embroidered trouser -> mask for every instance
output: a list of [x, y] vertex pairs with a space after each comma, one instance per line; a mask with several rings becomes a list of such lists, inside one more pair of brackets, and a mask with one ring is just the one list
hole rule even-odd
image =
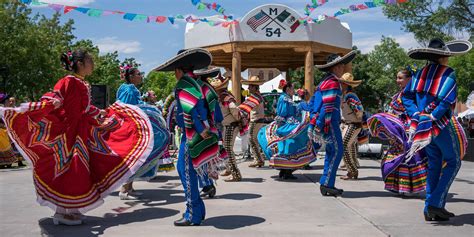
[[342, 130], [343, 138], [343, 150], [344, 148], [343, 156], [344, 162], [346, 165], [349, 174], [357, 175], [358, 174], [358, 170], [357, 165], [358, 164], [357, 157], [357, 139], [358, 135], [361, 130], [361, 127], [353, 124], [345, 124], [343, 127], [343, 132]]
[[238, 130], [238, 126], [226, 125], [224, 128], [224, 147], [226, 150], [229, 156], [228, 162], [227, 164], [227, 168], [231, 173], [234, 178], [241, 178], [241, 174], [239, 169], [238, 168], [234, 152], [234, 144], [237, 136]]
[[333, 188], [335, 184], [335, 180], [337, 172], [337, 170], [342, 159], [343, 153], [343, 145], [342, 136], [338, 120], [334, 119], [331, 123], [331, 127], [328, 134], [326, 136], [326, 140], [327, 140], [325, 149], [326, 153], [325, 157], [323, 174], [320, 179], [320, 184], [328, 187]]
[[261, 149], [258, 142], [258, 134], [259, 130], [266, 124], [262, 123], [250, 122], [249, 129], [250, 140], [250, 144], [252, 155], [254, 158], [254, 162], [263, 163], [264, 163], [264, 160]]
[[[441, 208], [445, 207], [448, 192], [450, 187], [454, 180], [461, 166], [461, 158], [459, 152], [454, 143], [455, 139], [454, 135], [456, 134], [452, 126], [448, 125], [441, 132], [425, 149], [428, 159], [428, 169], [426, 193], [425, 207], [430, 206]], [[443, 162], [447, 163], [443, 169]]]
[[213, 185], [213, 180], [209, 177], [207, 172], [202, 176], [197, 175], [199, 176], [197, 176], [198, 180], [199, 188], [204, 188], [204, 187]]
[[198, 185], [198, 176], [192, 164], [191, 158], [187, 152], [186, 141], [185, 135], [183, 135], [181, 141], [177, 165], [177, 169], [183, 186], [186, 200], [186, 210], [183, 217], [195, 224], [200, 224], [202, 220], [205, 216], [205, 208], [204, 203], [199, 194]]

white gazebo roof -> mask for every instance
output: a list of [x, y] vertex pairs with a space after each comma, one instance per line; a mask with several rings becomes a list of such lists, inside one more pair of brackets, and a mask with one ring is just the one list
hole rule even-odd
[[[299, 24], [298, 19], [303, 17], [293, 9], [281, 4], [268, 4], [257, 7], [249, 12], [236, 24], [229, 27], [211, 26], [204, 23], [188, 23], [186, 27], [185, 40], [185, 48], [205, 47], [215, 45], [237, 42], [274, 41], [295, 41], [314, 42], [335, 47], [348, 49], [352, 49], [352, 34], [346, 23], [341, 23], [339, 19], [329, 18], [323, 21], [319, 24], [315, 23], [311, 23], [306, 25]], [[208, 19], [217, 19], [216, 15]]]

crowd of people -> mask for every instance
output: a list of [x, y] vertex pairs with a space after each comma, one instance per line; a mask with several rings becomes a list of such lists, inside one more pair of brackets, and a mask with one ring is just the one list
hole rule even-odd
[[[344, 70], [357, 57], [354, 50], [344, 55], [330, 54], [325, 64], [315, 66], [325, 74], [314, 93], [302, 90], [295, 91], [292, 81], [283, 81], [279, 84], [282, 92], [277, 101], [275, 117], [270, 121], [265, 116], [264, 99], [259, 87], [266, 82], [254, 75], [241, 83], [248, 86], [249, 94], [240, 105], [227, 88], [231, 78], [212, 65], [212, 56], [207, 50], [198, 48], [184, 50], [153, 70], [174, 72], [177, 82], [174, 92], [158, 109], [156, 105], [156, 97], [152, 91], [141, 94], [138, 88], [142, 81], [142, 74], [139, 69], [129, 65], [120, 65], [122, 84], [118, 90], [115, 103], [103, 110], [91, 104], [90, 86], [86, 79], [94, 70], [93, 58], [84, 50], [63, 53], [61, 60], [65, 69], [70, 73], [56, 83], [54, 90], [44, 95], [39, 102], [24, 103], [17, 107], [4, 105], [0, 110], [4, 123], [0, 135], [11, 140], [18, 151], [32, 166], [34, 183], [39, 203], [56, 211], [53, 218], [55, 224], [78, 225], [83, 223], [86, 212], [98, 207], [111, 192], [119, 189], [119, 198], [123, 200], [136, 200], [143, 194], [133, 188], [133, 181], [153, 179], [157, 172], [175, 168], [168, 151], [173, 139], [172, 134], [177, 134], [178, 154], [176, 167], [185, 193], [186, 205], [182, 217], [173, 224], [177, 226], [199, 226], [207, 214], [202, 196], [216, 196], [215, 180], [222, 176], [226, 182], [240, 182], [244, 175], [239, 168], [234, 152], [234, 143], [238, 135], [248, 134], [253, 161], [248, 167], [256, 168], [264, 166], [267, 160], [270, 167], [278, 170], [280, 180], [297, 179], [293, 172], [316, 161], [318, 151], [325, 151], [324, 167], [320, 181], [320, 191], [323, 196], [341, 196], [345, 191], [336, 187], [336, 174], [339, 168], [347, 171], [341, 180], [357, 180], [359, 175], [357, 152], [357, 145], [366, 142], [369, 135], [389, 141], [390, 145], [381, 162], [381, 171], [386, 190], [400, 194], [426, 192], [424, 216], [427, 221], [444, 221], [456, 216], [445, 208], [448, 191], [459, 169], [466, 150], [466, 136], [461, 125], [455, 117], [453, 108], [457, 95], [455, 71], [447, 65], [449, 57], [468, 52], [473, 46], [467, 41], [444, 42], [434, 38], [427, 47], [411, 50], [407, 53], [412, 59], [426, 60], [427, 64], [417, 72], [408, 67], [399, 71], [395, 78], [400, 90], [392, 99], [389, 111], [367, 117], [360, 99], [354, 89], [363, 82]], [[8, 153], [14, 148], [5, 145], [0, 153], [2, 161], [15, 153]], [[292, 101], [296, 92], [302, 102]], [[12, 99], [2, 95], [3, 100]]]

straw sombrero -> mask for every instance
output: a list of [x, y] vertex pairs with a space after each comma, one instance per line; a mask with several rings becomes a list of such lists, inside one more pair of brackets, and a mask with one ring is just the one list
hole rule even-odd
[[345, 73], [339, 80], [340, 82], [348, 85], [352, 87], [356, 87], [360, 85], [362, 81], [360, 80], [354, 80], [354, 78], [352, 74], [350, 73]]
[[256, 85], [258, 86], [263, 84], [267, 81], [259, 80], [261, 79], [257, 76], [252, 76], [247, 80], [243, 80], [241, 81], [243, 85]]
[[469, 52], [472, 48], [472, 43], [468, 41], [462, 40], [458, 40], [452, 41], [445, 43], [440, 39], [432, 39], [429, 44], [427, 48], [421, 48], [413, 49], [408, 51], [408, 57], [419, 60], [426, 60], [435, 61], [442, 57], [447, 57], [465, 54], [465, 53]]
[[196, 76], [200, 76], [202, 78], [213, 78], [219, 75], [220, 71], [220, 68], [216, 67], [208, 67], [203, 69], [197, 70], [195, 70], [194, 73]]
[[325, 71], [334, 66], [338, 64], [347, 64], [353, 61], [353, 60], [356, 56], [356, 51], [354, 50], [343, 56], [342, 57], [336, 54], [330, 54], [327, 58], [327, 63], [323, 65], [315, 65], [317, 68], [323, 71]]
[[207, 50], [200, 48], [193, 48], [195, 49], [180, 50], [176, 56], [170, 59], [153, 70], [158, 71], [173, 71], [177, 68], [184, 68], [192, 70], [196, 70], [208, 67], [212, 61], [212, 56]]
[[218, 76], [218, 77], [211, 78], [208, 80], [211, 85], [213, 86], [216, 91], [223, 89], [227, 89], [230, 79], [230, 78], [225, 79], [222, 77]]

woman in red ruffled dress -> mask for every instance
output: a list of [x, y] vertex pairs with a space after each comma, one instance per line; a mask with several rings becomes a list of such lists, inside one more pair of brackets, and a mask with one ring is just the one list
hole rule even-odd
[[33, 168], [33, 179], [37, 195], [37, 201], [42, 205], [50, 207], [56, 212], [53, 218], [54, 224], [77, 225], [82, 223], [84, 213], [102, 204], [104, 197], [119, 187], [140, 167], [149, 155], [153, 146], [153, 136], [151, 124], [144, 112], [132, 105], [127, 105], [119, 102], [114, 104], [106, 110], [100, 110], [91, 104], [90, 84], [83, 78], [92, 74], [94, 67], [93, 59], [86, 51], [79, 50], [62, 55], [61, 60], [66, 70], [71, 71], [71, 75], [67, 75], [56, 83], [53, 91], [45, 94], [39, 102], [26, 103], [16, 108], [1, 108], [0, 111], [5, 122], [9, 135], [22, 155], [30, 162]]

